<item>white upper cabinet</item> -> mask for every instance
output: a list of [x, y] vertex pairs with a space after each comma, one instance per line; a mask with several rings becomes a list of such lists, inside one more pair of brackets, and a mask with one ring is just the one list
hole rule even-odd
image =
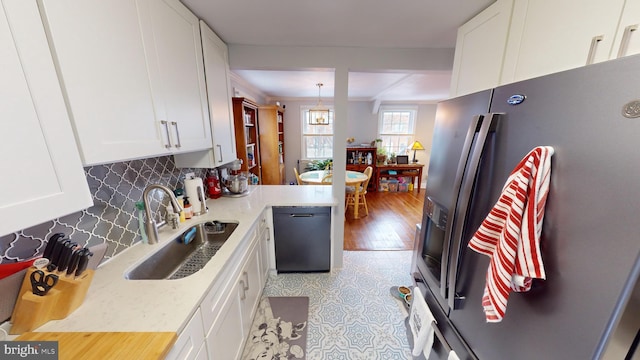
[[625, 0], [517, 0], [508, 42], [502, 83], [522, 80], [582, 66], [610, 59], [617, 29]]
[[233, 124], [231, 92], [229, 73], [228, 50], [226, 45], [204, 22], [200, 21], [207, 93], [207, 97], [213, 142], [213, 149], [208, 151], [185, 154], [174, 156], [178, 167], [190, 167], [211, 168], [220, 166], [230, 162], [237, 158], [236, 152], [235, 133]]
[[85, 165], [112, 162], [121, 159], [135, 158], [162, 151], [162, 135], [159, 123], [155, 121], [154, 104], [151, 95], [145, 56], [135, 2], [128, 0], [99, 1], [95, 0], [82, 1], [74, 0], [41, 0], [43, 21], [48, 28], [50, 45], [53, 50]]
[[583, 66], [624, 56], [640, 53], [640, 0], [499, 0], [459, 28], [452, 76], [451, 95], [457, 96], [501, 85]]
[[611, 58], [616, 58], [636, 54], [640, 54], [640, 0], [626, 0], [622, 17], [618, 27]]
[[39, 0], [43, 19], [57, 66], [60, 80], [85, 165], [104, 163], [210, 148], [211, 144], [208, 117], [206, 105], [199, 33], [197, 19], [178, 1], [90, 0]]
[[228, 50], [227, 46], [205, 23], [201, 21], [202, 36], [205, 65], [205, 71], [207, 82], [208, 97], [213, 135], [214, 143], [213, 151], [215, 156], [214, 158], [216, 167], [236, 159], [236, 154], [235, 133], [233, 124], [231, 88], [229, 74]]
[[3, 175], [0, 187], [0, 236], [16, 231], [92, 206], [91, 197], [56, 74], [37, 6], [34, 2], [21, 0], [3, 0], [0, 7], [0, 105], [0, 125], [2, 131], [0, 171]]
[[156, 117], [161, 121], [167, 121], [170, 144], [174, 152], [184, 152], [211, 148], [212, 144], [207, 103], [199, 22], [198, 18], [177, 0], [139, 0], [140, 14], [145, 52], [150, 60], [148, 64], [156, 113]]
[[467, 94], [497, 86], [500, 82], [509, 26], [513, 4], [513, 0], [498, 0], [493, 4], [458, 29], [451, 85], [451, 97]]

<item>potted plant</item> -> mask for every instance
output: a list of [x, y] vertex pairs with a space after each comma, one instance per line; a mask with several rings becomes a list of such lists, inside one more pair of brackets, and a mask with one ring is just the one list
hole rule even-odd
[[396, 162], [396, 156], [395, 152], [392, 152], [390, 156], [387, 161], [388, 164], [395, 164]]
[[383, 147], [378, 147], [376, 153], [377, 164], [380, 165], [384, 165], [386, 161], [387, 157], [387, 153], [386, 149], [382, 148]]
[[306, 170], [312, 171], [317, 170], [328, 170], [331, 168], [332, 164], [332, 159], [330, 158], [331, 159], [320, 160], [316, 160], [309, 162], [305, 169]]

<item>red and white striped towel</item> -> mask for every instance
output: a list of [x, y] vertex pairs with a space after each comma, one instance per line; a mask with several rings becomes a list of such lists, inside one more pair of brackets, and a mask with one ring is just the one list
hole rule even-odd
[[540, 249], [540, 241], [546, 201], [549, 189], [551, 157], [555, 150], [547, 145], [535, 148], [520, 161], [507, 180], [499, 199], [470, 241], [468, 247], [491, 258], [486, 277], [486, 283], [482, 302], [487, 322], [500, 322], [505, 315], [508, 298], [511, 290], [522, 293], [531, 289], [532, 278], [546, 279]]

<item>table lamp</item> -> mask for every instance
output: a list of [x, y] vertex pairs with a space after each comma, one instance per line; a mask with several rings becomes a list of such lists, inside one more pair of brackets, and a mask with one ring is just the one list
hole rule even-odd
[[410, 149], [413, 150], [414, 150], [413, 158], [412, 162], [415, 163], [419, 162], [418, 161], [416, 158], [416, 151], [419, 150], [425, 150], [425, 149], [422, 144], [418, 141], [414, 141]]

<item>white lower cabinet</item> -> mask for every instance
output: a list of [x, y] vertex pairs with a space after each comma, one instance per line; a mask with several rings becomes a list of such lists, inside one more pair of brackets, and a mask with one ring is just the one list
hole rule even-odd
[[256, 241], [250, 251], [248, 259], [243, 268], [238, 281], [243, 287], [240, 297], [242, 305], [242, 314], [243, 312], [242, 322], [243, 328], [248, 335], [252, 322], [253, 316], [257, 307], [264, 285], [261, 281], [260, 266], [260, 244]]
[[[262, 258], [263, 249], [260, 236], [263, 232], [262, 216], [247, 234], [235, 256], [231, 258], [220, 276], [209, 290], [200, 304], [198, 310], [182, 333], [167, 359], [199, 359], [228, 360], [239, 359], [248, 336], [255, 312], [259, 303], [266, 279], [262, 274], [263, 265]], [[199, 335], [194, 334], [199, 330]]]
[[260, 280], [259, 267], [259, 247], [253, 230], [254, 237], [245, 261], [240, 271], [235, 275], [234, 280], [229, 286], [229, 290], [222, 293], [228, 295], [221, 305], [216, 318], [207, 332], [206, 341], [210, 360], [227, 360], [238, 359], [241, 355], [246, 340], [249, 334], [255, 310], [258, 304], [263, 287]]
[[196, 312], [192, 317], [184, 329], [180, 334], [173, 347], [165, 359], [168, 360], [186, 360], [201, 359], [201, 350], [204, 340], [202, 317], [199, 307]]
[[203, 342], [195, 358], [195, 360], [207, 360], [208, 358], [207, 350], [205, 342]]
[[260, 222], [258, 239], [261, 247], [260, 252], [260, 268], [261, 280], [264, 285], [268, 277], [269, 271], [271, 267], [271, 256], [273, 245], [270, 232], [273, 227], [270, 224], [269, 219], [272, 219], [271, 211], [265, 210], [261, 219]]
[[243, 345], [246, 335], [243, 326], [243, 309], [241, 297], [243, 292], [243, 285], [238, 282], [234, 282], [232, 288], [219, 311], [219, 315], [212, 326], [207, 333], [206, 341], [209, 359], [231, 360], [239, 358], [243, 349]]

